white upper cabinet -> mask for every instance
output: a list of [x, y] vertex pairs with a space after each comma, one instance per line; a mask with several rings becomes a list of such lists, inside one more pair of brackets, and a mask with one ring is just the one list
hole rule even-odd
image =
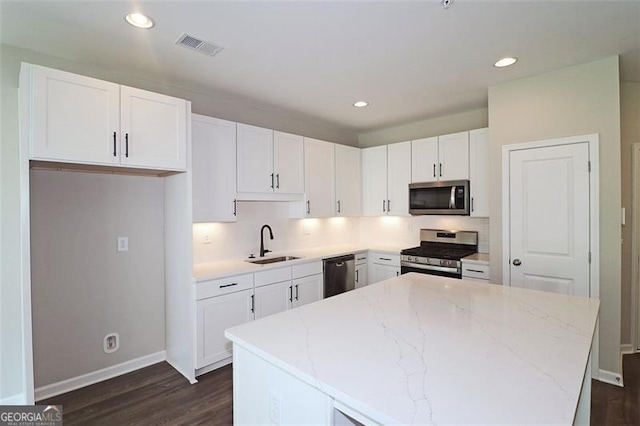
[[440, 165], [439, 170], [439, 180], [447, 181], [452, 180], [464, 180], [469, 179], [469, 131], [462, 132], [438, 137], [438, 148]]
[[96, 79], [35, 65], [23, 63], [21, 73], [21, 86], [26, 85], [21, 92], [28, 98], [20, 100], [28, 107], [28, 134], [30, 150], [30, 159], [96, 165], [104, 165], [181, 171], [187, 169], [187, 121], [190, 114], [190, 103], [184, 100], [128, 87]]
[[273, 131], [269, 129], [237, 123], [237, 192], [272, 193], [275, 186], [275, 176], [273, 172]]
[[387, 184], [387, 146], [378, 146], [376, 147], [362, 149], [362, 170], [363, 178], [362, 182], [363, 194], [363, 215], [382, 215], [386, 214]]
[[[303, 138], [300, 136], [279, 132], [268, 129], [239, 123], [237, 129], [237, 189], [239, 193], [268, 194], [280, 193], [287, 194], [302, 194], [304, 190], [304, 149]], [[243, 199], [252, 199], [245, 195]]]
[[387, 214], [393, 216], [408, 216], [408, 186], [411, 181], [411, 142], [403, 142], [388, 145], [387, 150], [387, 204], [386, 206]]
[[236, 222], [236, 123], [219, 119], [192, 114], [192, 176], [193, 198], [193, 222]]
[[304, 192], [304, 148], [303, 137], [278, 131], [274, 131], [274, 140], [273, 171], [275, 174], [275, 186], [274, 191], [284, 193], [296, 193], [300, 194]]
[[389, 145], [363, 149], [362, 154], [363, 180], [363, 215], [388, 215], [401, 216], [408, 215], [408, 185], [411, 179], [411, 142], [405, 142]]
[[305, 189], [306, 193], [305, 217], [331, 217], [336, 215], [335, 204], [335, 151], [334, 144], [332, 143], [309, 138], [304, 138]]
[[469, 179], [469, 132], [461, 132], [453, 134], [436, 137], [432, 137], [412, 141], [412, 161], [412, 182], [427, 182], [455, 180], [465, 180]]
[[411, 148], [412, 166], [411, 171], [412, 175], [411, 182], [433, 182], [438, 180], [438, 166], [439, 162], [438, 155], [438, 137], [430, 137], [411, 141]]
[[469, 166], [470, 178], [471, 206], [471, 216], [482, 217], [489, 217], [489, 202], [488, 179], [489, 169], [488, 165], [489, 161], [489, 133], [488, 128], [473, 130], [469, 132], [470, 160], [470, 168]]
[[362, 214], [362, 179], [361, 154], [359, 148], [336, 144], [335, 149], [336, 202], [336, 216], [356, 216]]
[[133, 167], [158, 168], [165, 169], [186, 169], [186, 139], [187, 131], [186, 122], [187, 116], [185, 112], [187, 104], [184, 100], [121, 85], [121, 139], [121, 164]]

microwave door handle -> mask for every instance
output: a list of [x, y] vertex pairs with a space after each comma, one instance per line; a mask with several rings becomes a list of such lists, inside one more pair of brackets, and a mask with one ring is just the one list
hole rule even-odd
[[451, 209], [455, 209], [456, 207], [455, 200], [456, 186], [452, 186], [451, 188], [449, 204], [449, 208]]

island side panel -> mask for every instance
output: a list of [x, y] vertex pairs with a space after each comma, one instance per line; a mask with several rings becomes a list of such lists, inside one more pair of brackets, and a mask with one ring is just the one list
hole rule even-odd
[[233, 408], [234, 424], [240, 425], [255, 424], [305, 424], [332, 425], [333, 399], [322, 392], [297, 379], [244, 348], [234, 343], [233, 348]]

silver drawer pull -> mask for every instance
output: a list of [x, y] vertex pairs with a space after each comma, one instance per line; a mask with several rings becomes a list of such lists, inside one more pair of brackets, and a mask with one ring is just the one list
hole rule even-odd
[[485, 271], [472, 269], [466, 269], [466, 271], [480, 273], [485, 273]]
[[379, 258], [379, 260], [390, 261], [392, 260], [389, 258]]
[[223, 285], [220, 285], [219, 288], [224, 288], [233, 286], [238, 285], [237, 281], [236, 283], [232, 283]]
[[361, 257], [363, 258], [357, 258], [357, 260], [364, 260], [368, 259], [365, 257]]

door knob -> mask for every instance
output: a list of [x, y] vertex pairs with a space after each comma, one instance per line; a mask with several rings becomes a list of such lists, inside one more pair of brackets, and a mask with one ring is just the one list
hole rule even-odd
[[521, 263], [520, 259], [514, 259], [513, 262], [512, 262], [514, 266], [520, 266], [521, 264]]

